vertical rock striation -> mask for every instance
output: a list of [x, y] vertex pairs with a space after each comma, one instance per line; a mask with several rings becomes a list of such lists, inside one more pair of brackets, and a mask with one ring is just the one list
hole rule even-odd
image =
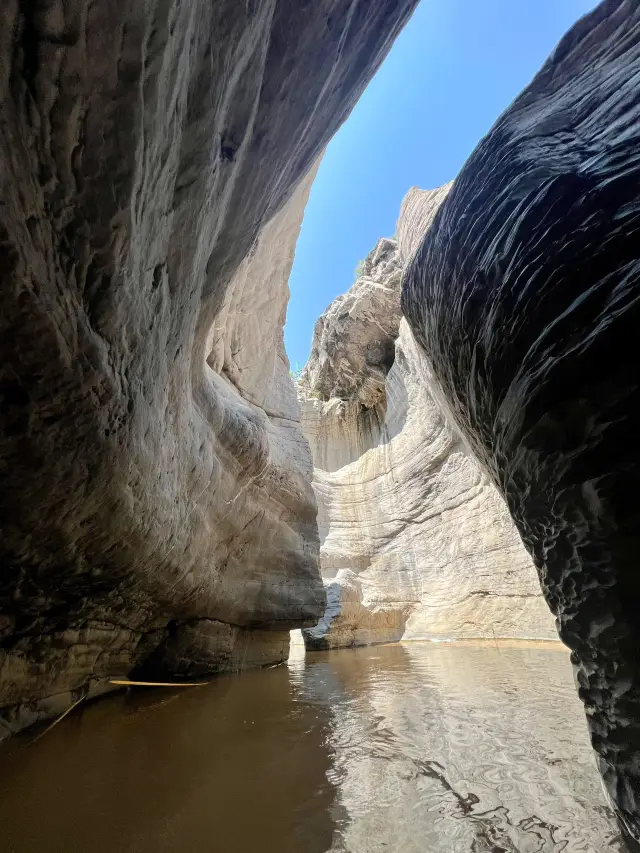
[[[281, 318], [287, 269], [308, 186], [299, 184], [350, 110], [415, 5], [414, 0], [267, 0], [263, 2], [160, 0], [153, 3], [6, 0], [0, 12], [0, 640], [0, 705], [4, 729], [11, 731], [83, 694], [104, 677], [139, 667], [175, 676], [283, 657], [288, 628], [315, 622], [325, 605], [318, 569], [314, 498], [281, 345]], [[266, 271], [251, 263], [252, 252], [267, 264]]]
[[640, 477], [640, 377], [636, 350], [640, 315], [640, 165], [640, 109], [637, 92], [640, 75], [640, 6], [630, 0], [606, 0], [567, 34], [542, 69], [471, 155], [415, 255], [404, 282], [403, 306], [417, 339], [426, 353], [454, 419], [501, 493], [538, 568], [544, 594], [556, 616], [563, 641], [571, 648], [577, 682], [605, 783], [628, 836], [640, 844], [640, 592], [637, 556], [640, 545], [640, 512], [636, 488]]
[[451, 186], [428, 192], [412, 189], [404, 200], [398, 226], [398, 240], [381, 239], [364, 263], [363, 271], [349, 291], [332, 303], [316, 325], [311, 356], [299, 382], [303, 427], [312, 449], [321, 544], [321, 567], [327, 590], [328, 608], [318, 625], [304, 632], [307, 647], [318, 648], [366, 644], [407, 638], [556, 637], [553, 621], [541, 595], [534, 568], [517, 534], [503, 502], [444, 415], [427, 382], [428, 365], [400, 311], [400, 287], [403, 268]]

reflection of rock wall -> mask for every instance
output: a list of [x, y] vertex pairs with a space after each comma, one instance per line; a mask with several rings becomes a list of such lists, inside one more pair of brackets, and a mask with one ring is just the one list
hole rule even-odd
[[308, 655], [304, 675], [308, 694], [319, 706], [330, 705], [334, 719], [329, 742], [335, 757], [330, 777], [339, 784], [335, 809], [345, 813], [339, 827], [340, 841], [333, 849], [353, 853], [390, 850], [406, 853], [467, 853], [471, 851], [541, 851], [545, 853], [622, 852], [615, 822], [605, 803], [579, 701], [575, 695], [568, 655], [561, 644], [522, 645], [490, 641], [486, 643], [398, 644], [352, 652], [337, 650], [319, 655]]
[[314, 487], [318, 501], [322, 572], [327, 589], [328, 608], [319, 625], [304, 632], [308, 647], [363, 644], [415, 637], [556, 637], [553, 621], [541, 595], [536, 572], [516, 532], [503, 501], [468, 452], [424, 381], [430, 370], [399, 310], [398, 291], [401, 271], [418, 238], [449, 191], [445, 188], [428, 193], [413, 189], [406, 198], [398, 225], [400, 245], [390, 240], [380, 241], [351, 290], [333, 303], [317, 324], [311, 358], [301, 378], [302, 424], [314, 457]]
[[[21, 3], [3, 3], [0, 54], [0, 708], [10, 730], [92, 689], [106, 677], [144, 665], [171, 676], [227, 667], [248, 658], [237, 650], [260, 645], [267, 659], [282, 658], [288, 628], [317, 621], [325, 597], [318, 572], [314, 497], [280, 336], [287, 274], [308, 186], [301, 182], [353, 105], [416, 3], [412, 0], [325, 0], [311, 4], [285, 0], [245, 3], [234, 0], [179, 0], [173, 3]], [[282, 634], [266, 644], [254, 631]]]

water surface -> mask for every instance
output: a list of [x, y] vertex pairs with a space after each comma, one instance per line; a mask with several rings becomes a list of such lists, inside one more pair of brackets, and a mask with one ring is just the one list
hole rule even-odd
[[324, 853], [618, 853], [622, 851], [613, 818], [605, 804], [565, 649], [548, 644], [531, 646], [411, 643], [293, 657], [288, 666], [219, 679], [205, 687], [173, 693], [152, 691], [106, 699], [66, 718], [34, 745], [27, 734], [0, 750], [0, 848], [8, 853]]

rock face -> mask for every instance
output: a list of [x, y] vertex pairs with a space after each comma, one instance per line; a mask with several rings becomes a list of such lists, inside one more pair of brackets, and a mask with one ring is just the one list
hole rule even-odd
[[318, 570], [314, 499], [280, 338], [286, 277], [308, 187], [303, 180], [379, 64], [415, 4], [414, 0], [268, 0], [261, 2], [182, 0], [152, 4], [74, 0], [26, 4], [8, 0], [0, 14], [0, 472], [0, 705], [5, 729], [15, 729], [93, 689], [107, 676], [133, 670], [181, 676], [283, 657], [289, 627], [315, 623], [325, 604]]
[[640, 76], [640, 6], [628, 0], [608, 0], [581, 21], [564, 38], [532, 83], [503, 115], [470, 157], [413, 259], [404, 283], [403, 306], [417, 339], [426, 352], [454, 418], [501, 493], [538, 568], [545, 596], [556, 616], [563, 641], [571, 648], [577, 681], [604, 781], [628, 835], [640, 843], [640, 594], [637, 556], [640, 545], [640, 504], [636, 489], [640, 478], [640, 382], [636, 341], [640, 324], [640, 196], [638, 80]]
[[310, 389], [315, 396], [327, 400], [335, 398], [357, 402], [366, 409], [372, 409], [384, 399], [384, 388], [387, 375], [394, 360], [394, 343], [397, 336], [400, 318], [399, 302], [402, 267], [396, 241], [382, 238], [364, 262], [362, 271], [349, 291], [335, 300], [318, 320], [315, 327], [310, 358], [302, 373], [300, 384], [302, 388]]
[[448, 422], [425, 381], [430, 368], [400, 313], [400, 287], [403, 268], [428, 224], [449, 191], [449, 186], [427, 193], [413, 188], [405, 198], [398, 226], [398, 241], [380, 239], [350, 291], [333, 302], [316, 326], [311, 357], [299, 381], [303, 429], [311, 445], [314, 462], [314, 484], [319, 510], [322, 573], [327, 587], [328, 608], [318, 625], [304, 631], [307, 648], [327, 648], [415, 638], [527, 637], [557, 638], [552, 618], [541, 595], [536, 572], [516, 532], [505, 505]]

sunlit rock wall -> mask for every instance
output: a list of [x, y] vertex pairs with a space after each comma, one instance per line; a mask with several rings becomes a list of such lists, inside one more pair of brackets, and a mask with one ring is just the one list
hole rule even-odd
[[557, 619], [562, 640], [571, 648], [578, 686], [605, 782], [626, 831], [640, 848], [640, 505], [637, 492], [640, 479], [640, 375], [638, 367], [638, 330], [640, 326], [640, 109], [637, 89], [640, 78], [640, 5], [630, 0], [607, 0], [573, 27], [532, 82], [505, 112], [467, 161], [414, 257], [404, 281], [403, 306], [417, 340], [426, 353], [455, 421], [503, 496], [540, 573], [543, 591]]
[[312, 448], [314, 460], [314, 487], [318, 501], [322, 572], [327, 590], [327, 611], [318, 625], [303, 632], [308, 647], [320, 648], [390, 641], [406, 638], [515, 637], [557, 638], [552, 617], [542, 597], [535, 569], [518, 536], [502, 499], [473, 459], [431, 392], [429, 367], [408, 326], [400, 316], [399, 291], [403, 268], [450, 187], [428, 192], [412, 189], [404, 201], [398, 227], [398, 240], [380, 240], [351, 289], [330, 306], [316, 326], [312, 354], [299, 383], [303, 428]]

